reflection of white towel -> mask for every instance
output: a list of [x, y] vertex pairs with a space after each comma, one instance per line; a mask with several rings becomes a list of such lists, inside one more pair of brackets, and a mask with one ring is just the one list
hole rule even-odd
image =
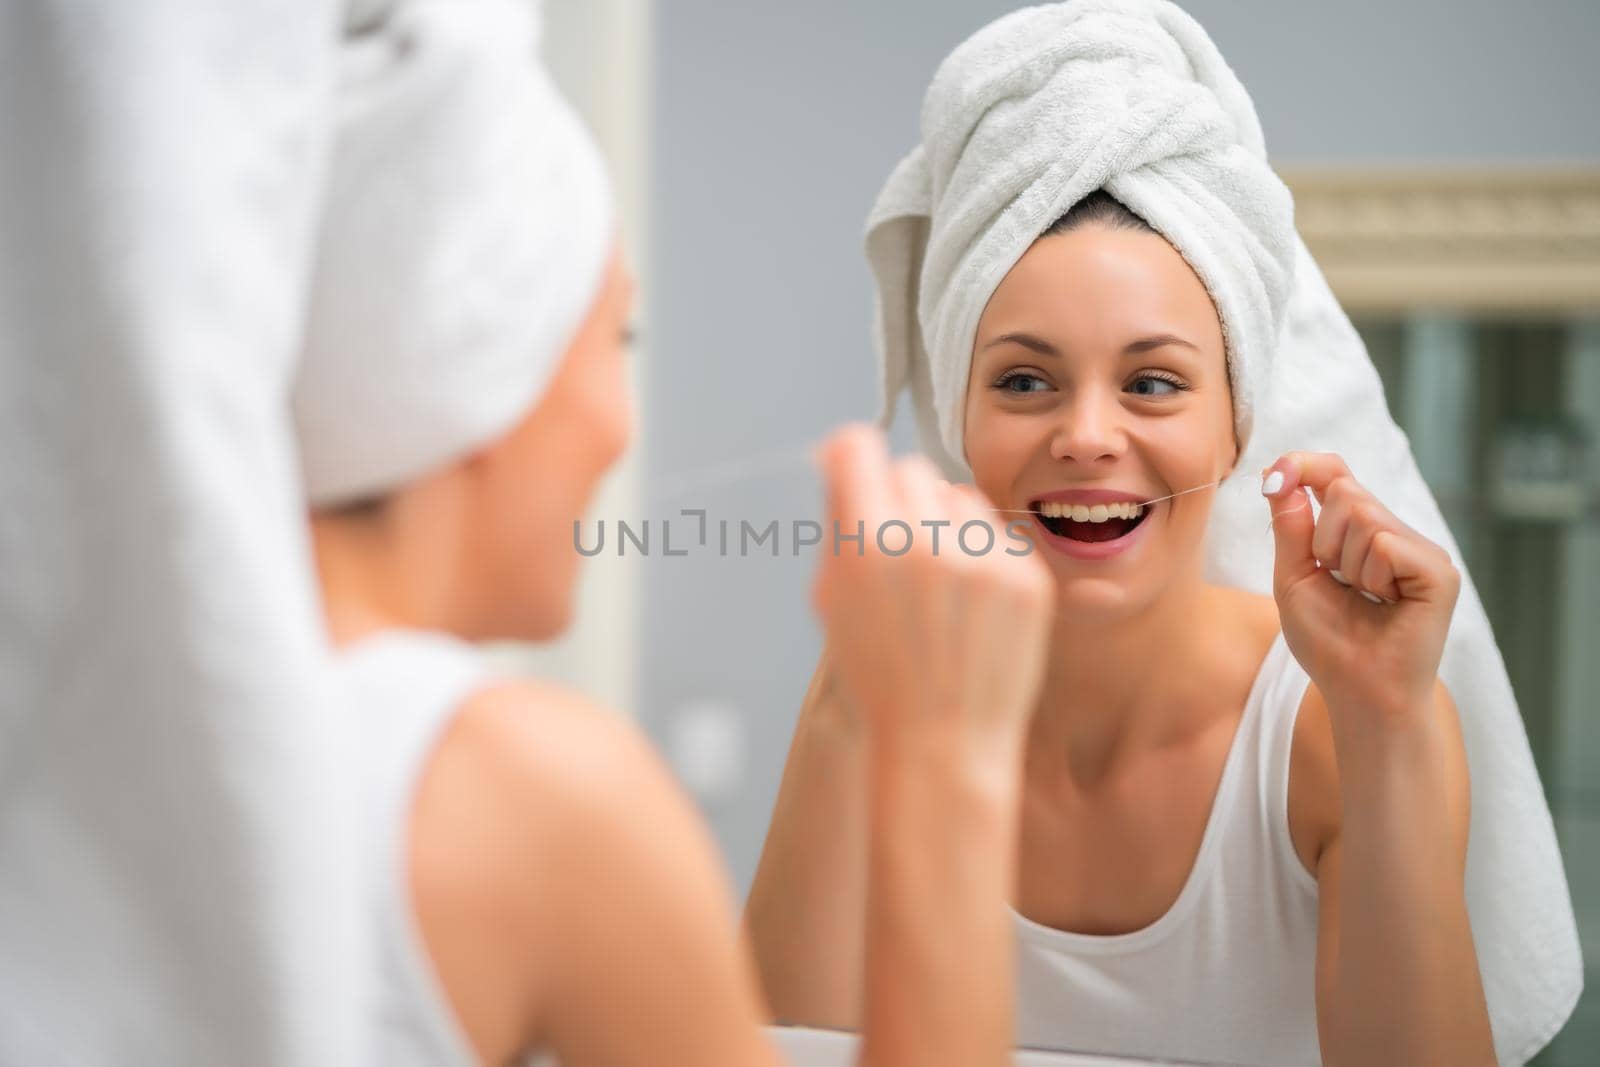
[[0, 1038], [0, 1063], [8, 1065], [323, 1065], [360, 1063], [356, 901], [349, 849], [336, 834], [330, 718], [317, 707], [316, 671], [322, 657], [285, 396], [300, 328], [338, 27], [337, 4], [247, 0], [215, 4], [78, 0], [0, 4], [0, 499]]
[[[979, 31], [942, 63], [923, 102], [922, 141], [891, 174], [869, 219], [866, 247], [878, 288], [879, 344], [885, 379], [884, 421], [891, 419], [900, 389], [909, 387], [924, 446], [953, 476], [965, 478], [961, 418], [977, 318], [1001, 279], [1042, 230], [1082, 197], [1102, 186], [1166, 236], [1206, 283], [1222, 318], [1243, 452], [1238, 469], [1252, 473], [1290, 449], [1334, 450], [1397, 516], [1449, 550], [1465, 577], [1440, 671], [1461, 709], [1474, 790], [1466, 893], [1499, 1055], [1505, 1064], [1522, 1064], [1547, 1042], [1570, 1013], [1583, 982], [1573, 914], [1550, 817], [1502, 661], [1475, 587], [1400, 430], [1395, 426], [1365, 348], [1293, 228], [1289, 195], [1267, 166], [1263, 137], [1249, 97], [1200, 26], [1167, 0], [1074, 0], [1018, 11]], [[1215, 497], [1206, 570], [1211, 580], [1270, 594], [1274, 549], [1258, 487], [1247, 476], [1228, 483]]]

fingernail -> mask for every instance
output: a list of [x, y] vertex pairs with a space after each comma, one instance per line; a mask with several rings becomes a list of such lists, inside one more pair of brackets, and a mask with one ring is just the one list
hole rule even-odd
[[1385, 603], [1384, 599], [1366, 590], [1360, 590], [1361, 595], [1373, 603]]
[[1329, 569], [1330, 576], [1341, 584], [1348, 586], [1351, 584], [1342, 574], [1338, 569]]
[[1284, 483], [1284, 477], [1281, 471], [1274, 470], [1264, 479], [1261, 489], [1263, 495], [1270, 496], [1280, 491]]

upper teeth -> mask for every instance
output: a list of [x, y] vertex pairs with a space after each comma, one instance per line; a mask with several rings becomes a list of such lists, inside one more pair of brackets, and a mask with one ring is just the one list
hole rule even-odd
[[1110, 504], [1076, 505], [1055, 501], [1042, 501], [1039, 506], [1040, 514], [1045, 517], [1070, 519], [1074, 521], [1101, 523], [1113, 518], [1120, 519], [1130, 519], [1139, 517], [1144, 509], [1144, 505], [1131, 502], [1119, 502]]

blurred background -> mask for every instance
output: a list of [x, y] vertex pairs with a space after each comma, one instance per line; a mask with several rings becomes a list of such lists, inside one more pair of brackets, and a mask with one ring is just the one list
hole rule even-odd
[[[651, 519], [652, 554], [591, 560], [577, 629], [553, 649], [505, 649], [505, 656], [631, 710], [666, 752], [712, 822], [741, 896], [753, 874], [799, 703], [821, 645], [807, 602], [815, 555], [792, 553], [789, 522], [819, 516], [819, 488], [806, 463], [772, 459], [846, 420], [872, 416], [879, 394], [871, 345], [871, 287], [860, 244], [863, 221], [883, 178], [914, 142], [920, 98], [939, 60], [968, 34], [1016, 5], [988, 0], [878, 0], [874, 3], [681, 0], [550, 0], [546, 55], [610, 155], [641, 280], [637, 384], [642, 430], [630, 460], [610, 481], [590, 520]], [[1450, 522], [1497, 633], [1557, 823], [1590, 969], [1585, 1001], [1540, 1065], [1593, 1064], [1600, 1039], [1600, 549], [1600, 61], [1600, 5], [1591, 0], [1352, 0], [1336, 5], [1248, 0], [1190, 0], [1182, 5], [1207, 29], [1254, 98], [1273, 163], [1295, 192], [1300, 229], [1369, 347], [1392, 405]], [[675, 544], [696, 527], [679, 509], [704, 508], [711, 523], [780, 524], [779, 555], [664, 557], [659, 520], [673, 517]], [[754, 459], [756, 476], [665, 496], [693, 471]], [[913, 447], [905, 418], [894, 434], [901, 449]]]

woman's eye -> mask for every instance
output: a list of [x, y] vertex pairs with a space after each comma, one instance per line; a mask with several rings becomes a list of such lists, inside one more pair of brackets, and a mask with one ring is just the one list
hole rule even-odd
[[[1145, 375], [1136, 379], [1130, 387], [1137, 395], [1146, 396], [1162, 396], [1181, 391], [1186, 388], [1178, 382], [1161, 376], [1151, 375]], [[1160, 391], [1157, 386], [1169, 386], [1170, 392]]]
[[1038, 376], [1024, 372], [1014, 371], [1006, 374], [997, 381], [996, 386], [1004, 391], [1021, 394], [1038, 392], [1049, 388], [1048, 383]]

